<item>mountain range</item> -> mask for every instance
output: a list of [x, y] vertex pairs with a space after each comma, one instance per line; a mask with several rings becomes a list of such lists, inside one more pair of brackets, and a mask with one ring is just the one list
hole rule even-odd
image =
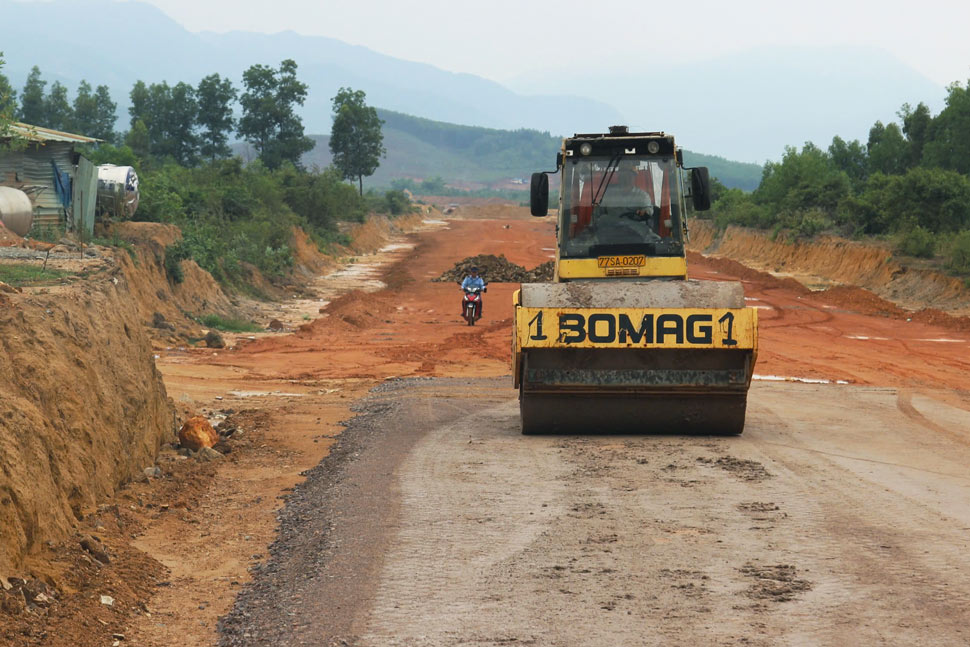
[[284, 32], [274, 34], [189, 32], [150, 3], [103, 0], [55, 0], [48, 2], [0, 1], [0, 45], [8, 62], [4, 71], [16, 89], [21, 88], [32, 65], [39, 65], [45, 81], [62, 81], [72, 94], [81, 80], [107, 85], [119, 106], [119, 116], [126, 122], [127, 95], [136, 80], [193, 83], [215, 71], [239, 84], [243, 70], [256, 63], [274, 66], [287, 57], [298, 61], [298, 77], [310, 87], [302, 114], [308, 134], [330, 132], [331, 98], [341, 86], [365, 90], [369, 104], [442, 122], [502, 129], [530, 128], [556, 135], [602, 131], [609, 125], [625, 123], [637, 130], [662, 130], [675, 133], [682, 145], [726, 158], [758, 163], [780, 158], [786, 145], [800, 145], [809, 139], [825, 147], [834, 135], [865, 140], [874, 120], [892, 121], [903, 102], [927, 102], [934, 111], [941, 108], [945, 90], [882, 51], [862, 48], [814, 47], [776, 47], [751, 50], [709, 60], [680, 61], [680, 47], [690, 47], [683, 39], [671, 48], [650, 46], [633, 68], [601, 64], [585, 69], [553, 68], [516, 77], [503, 84], [473, 75], [449, 72], [427, 64], [405, 61], [331, 38]]
[[[387, 153], [374, 175], [366, 179], [365, 186], [389, 186], [394, 179], [407, 178], [418, 180], [440, 177], [453, 187], [468, 189], [493, 188], [525, 191], [528, 187], [527, 182], [532, 172], [553, 169], [562, 140], [545, 132], [523, 129], [512, 131], [459, 125], [431, 120], [378, 108], [378, 115], [384, 122], [382, 130]], [[686, 166], [708, 166], [712, 175], [729, 187], [752, 190], [759, 185], [763, 168], [757, 164], [734, 162], [722, 158], [684, 150], [684, 157]], [[315, 148], [304, 156], [303, 163], [308, 167], [327, 167], [331, 162], [328, 136], [316, 135]], [[237, 146], [237, 152], [245, 158], [253, 152]]]

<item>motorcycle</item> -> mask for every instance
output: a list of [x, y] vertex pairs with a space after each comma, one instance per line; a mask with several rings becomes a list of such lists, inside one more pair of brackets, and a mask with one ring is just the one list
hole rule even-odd
[[474, 326], [475, 322], [481, 317], [482, 307], [482, 292], [487, 291], [487, 288], [469, 287], [465, 287], [462, 302], [462, 316], [466, 321], [468, 326]]

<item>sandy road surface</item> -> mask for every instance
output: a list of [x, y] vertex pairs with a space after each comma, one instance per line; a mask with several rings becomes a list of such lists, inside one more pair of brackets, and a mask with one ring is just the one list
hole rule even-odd
[[[502, 380], [431, 379], [394, 381], [365, 400], [344, 439], [345, 451], [312, 473], [283, 516], [283, 534], [267, 572], [242, 598], [229, 625], [228, 644], [386, 645], [905, 644], [965, 644], [968, 639], [970, 496], [967, 444], [927, 435], [927, 427], [901, 412], [893, 388], [760, 383], [753, 390], [749, 426], [741, 438], [611, 436], [521, 437], [513, 397]], [[939, 424], [970, 428], [970, 413], [917, 397], [916, 405]]]
[[[531, 266], [546, 259], [549, 224], [513, 222], [510, 234], [501, 221], [461, 221], [447, 230], [420, 235], [416, 252], [392, 273], [392, 287], [366, 301], [373, 316], [361, 327], [336, 325], [363, 316], [351, 298], [299, 337], [259, 343], [225, 362], [256, 371], [263, 356], [288, 360], [293, 375], [334, 376], [352, 369], [359, 375], [448, 376], [392, 380], [356, 405], [359, 416], [341, 436], [332, 454], [295, 489], [282, 513], [279, 539], [223, 624], [223, 645], [321, 645], [966, 644], [970, 642], [970, 335], [877, 315], [862, 294], [806, 295], [769, 278], [747, 277], [746, 294], [761, 310], [761, 354], [757, 371], [761, 376], [849, 382], [824, 384], [759, 380], [751, 389], [747, 430], [740, 438], [593, 435], [525, 438], [518, 435], [516, 398], [502, 372], [509, 335], [505, 286], [490, 291], [488, 327], [460, 328], [449, 310], [456, 298], [449, 287], [425, 282], [457, 260], [456, 252], [494, 251], [504, 237], [510, 259]], [[690, 268], [699, 278], [731, 278], [724, 263], [695, 259]]]

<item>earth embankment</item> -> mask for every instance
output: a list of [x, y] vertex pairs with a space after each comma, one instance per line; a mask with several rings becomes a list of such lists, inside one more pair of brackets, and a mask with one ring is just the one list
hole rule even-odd
[[885, 247], [826, 236], [813, 240], [794, 240], [772, 239], [770, 233], [734, 226], [719, 232], [711, 221], [693, 220], [690, 226], [690, 250], [708, 255], [728, 257], [752, 267], [795, 278], [812, 288], [835, 285], [848, 285], [868, 289], [881, 297], [907, 309], [937, 308], [953, 314], [970, 315], [970, 291], [961, 280], [934, 270], [904, 265], [894, 258], [891, 250]]
[[152, 463], [163, 438], [172, 434], [175, 414], [153, 359], [152, 348], [133, 296], [134, 286], [120, 265], [70, 285], [0, 293], [0, 573], [22, 572], [25, 559], [43, 549], [46, 542], [62, 541], [99, 502]]

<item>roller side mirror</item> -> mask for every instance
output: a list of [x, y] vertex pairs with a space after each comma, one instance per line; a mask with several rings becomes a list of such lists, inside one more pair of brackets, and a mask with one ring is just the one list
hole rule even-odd
[[711, 203], [711, 196], [709, 171], [707, 167], [696, 167], [691, 170], [691, 194], [694, 210], [699, 211], [704, 211], [710, 209]]
[[539, 172], [531, 175], [530, 200], [530, 208], [532, 216], [543, 217], [548, 214], [549, 194], [549, 182], [547, 174]]

